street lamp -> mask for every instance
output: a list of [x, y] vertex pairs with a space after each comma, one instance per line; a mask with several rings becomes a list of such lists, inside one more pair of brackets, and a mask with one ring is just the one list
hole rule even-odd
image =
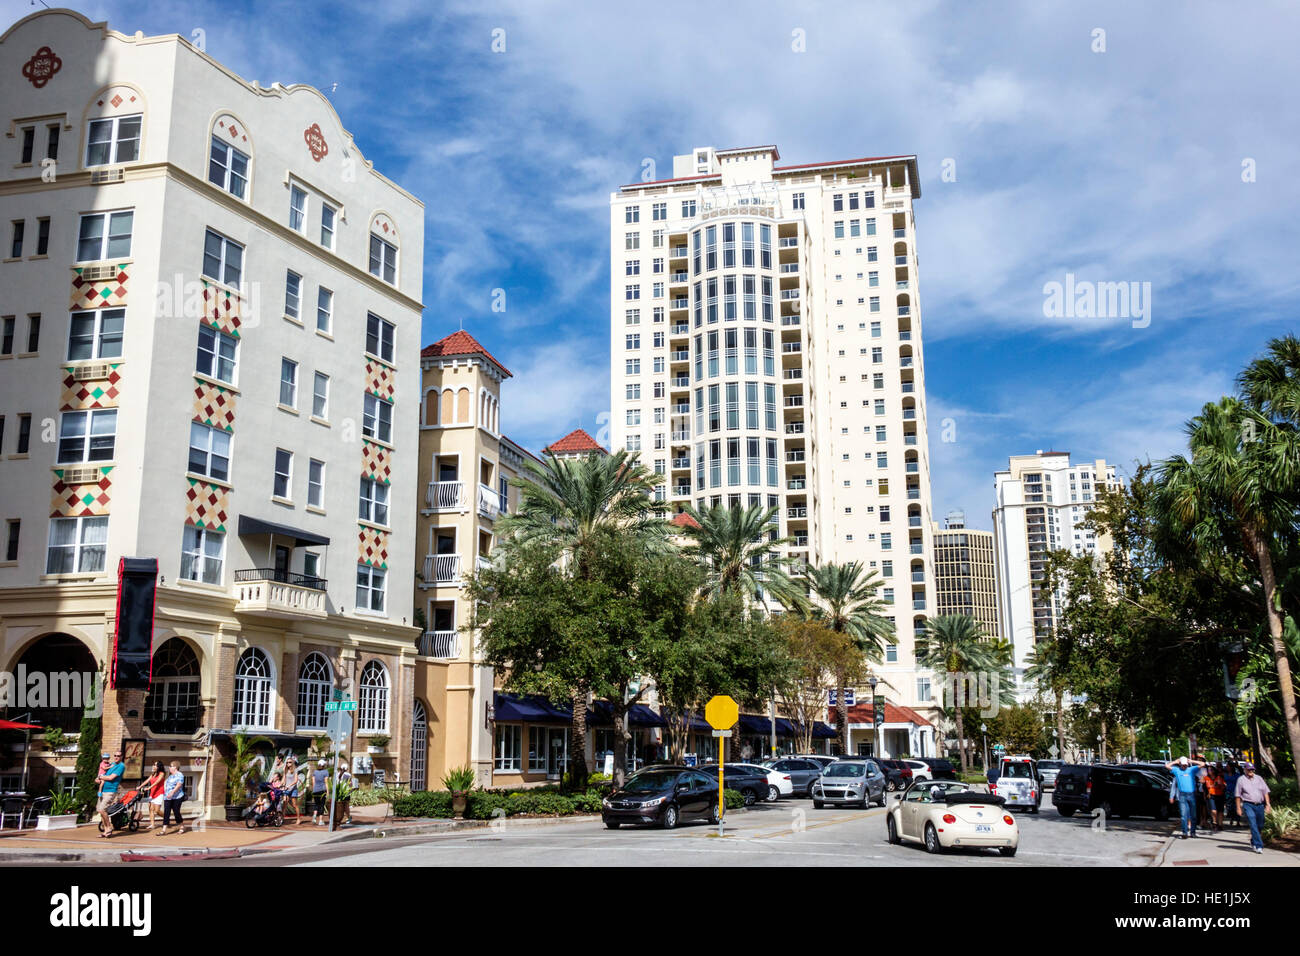
[[1105, 759], [1103, 738], [1101, 734], [1098, 734], [1096, 738], [1098, 745], [1098, 754], [1103, 761]]
[[873, 748], [878, 759], [881, 757], [879, 741], [879, 728], [881, 723], [876, 712], [877, 701], [875, 691], [879, 681], [877, 677], [873, 675], [868, 681], [872, 698], [873, 736]]
[[989, 763], [987, 740], [987, 726], [985, 723], [981, 723], [980, 728], [983, 739], [983, 745], [984, 767], [987, 772]]

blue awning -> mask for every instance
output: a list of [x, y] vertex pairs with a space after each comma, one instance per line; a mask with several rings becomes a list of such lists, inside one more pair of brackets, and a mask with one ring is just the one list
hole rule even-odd
[[566, 723], [571, 723], [571, 712], [567, 709], [559, 707], [543, 697], [531, 695], [520, 695], [498, 692], [494, 693], [494, 719], [499, 722]]
[[835, 739], [838, 735], [834, 729], [822, 721], [815, 721], [812, 735], [814, 739]]
[[739, 718], [739, 732], [749, 734], [760, 734], [767, 735], [771, 733], [772, 721], [767, 717], [762, 717], [754, 715], [741, 714]]
[[[627, 715], [627, 726], [632, 727], [655, 727], [664, 728], [668, 726], [668, 722], [661, 716], [646, 705], [638, 703], [629, 708]], [[613, 725], [613, 710], [610, 701], [596, 700], [588, 711], [588, 723], [592, 725]]]

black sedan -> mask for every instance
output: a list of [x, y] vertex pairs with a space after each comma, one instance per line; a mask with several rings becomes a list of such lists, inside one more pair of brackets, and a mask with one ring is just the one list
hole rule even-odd
[[789, 757], [763, 763], [763, 765], [771, 769], [779, 771], [790, 776], [793, 788], [793, 792], [797, 795], [811, 796], [813, 785], [822, 774], [823, 766], [819, 761], [808, 758], [796, 757]]
[[653, 766], [633, 774], [620, 789], [613, 792], [602, 801], [602, 820], [607, 828], [616, 829], [625, 823], [658, 825], [673, 830], [681, 821], [704, 820], [716, 825], [719, 816], [717, 779], [697, 769], [675, 766]]
[[[758, 801], [767, 800], [769, 793], [769, 784], [766, 774], [759, 775], [755, 770], [729, 764], [724, 764], [724, 789], [737, 791], [743, 796], [745, 806], [751, 806]], [[718, 770], [716, 763], [698, 767], [701, 771], [709, 775], [716, 785]]]

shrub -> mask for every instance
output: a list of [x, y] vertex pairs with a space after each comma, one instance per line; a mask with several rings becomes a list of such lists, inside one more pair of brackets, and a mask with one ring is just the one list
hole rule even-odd
[[96, 780], [101, 759], [101, 738], [102, 733], [101, 718], [83, 714], [79, 736], [79, 749], [76, 765], [76, 781], [75, 790], [76, 806], [85, 819], [89, 819], [96, 803], [98, 787]]
[[725, 788], [724, 793], [724, 800], [726, 809], [731, 810], [744, 808], [744, 797], [740, 792], [729, 788]]
[[451, 818], [453, 816], [451, 794], [447, 791], [425, 791], [409, 794], [403, 793], [393, 801], [393, 811], [395, 817]]
[[1267, 842], [1283, 839], [1300, 839], [1300, 809], [1294, 807], [1274, 806], [1273, 810], [1266, 815], [1262, 833], [1263, 838]]
[[446, 790], [456, 792], [468, 791], [473, 787], [476, 780], [476, 774], [473, 767], [467, 765], [450, 770], [442, 779], [442, 784]]

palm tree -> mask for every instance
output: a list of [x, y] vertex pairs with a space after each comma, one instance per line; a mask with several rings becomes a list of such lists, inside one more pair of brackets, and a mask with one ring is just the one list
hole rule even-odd
[[[582, 580], [590, 577], [598, 544], [612, 534], [626, 542], [627, 547], [656, 550], [668, 542], [661, 507], [652, 497], [658, 476], [639, 462], [639, 454], [621, 449], [609, 455], [594, 451], [582, 458], [560, 458], [548, 450], [543, 462], [525, 461], [523, 476], [516, 483], [521, 489], [519, 510], [497, 522], [498, 533], [528, 542], [546, 543], [556, 548], [571, 573]], [[587, 699], [591, 687], [584, 681], [571, 689], [572, 716], [572, 779], [577, 787], [585, 786], [588, 770], [585, 759], [587, 736]]]
[[[804, 587], [789, 589], [780, 595], [788, 606], [811, 619], [818, 620], [831, 630], [846, 635], [867, 659], [877, 662], [883, 659], [887, 639], [894, 634], [893, 620], [885, 615], [886, 605], [878, 594], [884, 580], [860, 562], [854, 561], [841, 564], [831, 563], [808, 568], [793, 582]], [[847, 674], [842, 668], [837, 675], [837, 728], [841, 752], [847, 754], [849, 745], [846, 697]]]
[[1294, 537], [1300, 493], [1300, 428], [1289, 416], [1300, 418], [1300, 362], [1296, 361], [1297, 346], [1293, 339], [1271, 342], [1269, 358], [1255, 361], [1240, 377], [1247, 402], [1229, 396], [1208, 405], [1187, 426], [1191, 459], [1176, 455], [1159, 465], [1156, 506], [1170, 536], [1165, 549], [1185, 548], [1189, 540], [1196, 552], [1232, 550], [1239, 540], [1248, 563], [1258, 572], [1293, 763], [1300, 784], [1300, 717], [1284, 633], [1283, 613], [1273, 553], [1282, 549], [1281, 536]]
[[788, 580], [780, 550], [790, 539], [772, 536], [776, 508], [754, 504], [747, 507], [719, 505], [700, 511], [689, 505], [684, 512], [690, 520], [681, 527], [690, 542], [683, 552], [698, 561], [705, 570], [705, 579], [701, 589], [702, 596], [717, 599], [726, 596], [746, 596], [755, 594], [763, 585], [771, 592], [781, 593]]
[[[927, 620], [924, 633], [916, 639], [915, 655], [918, 663], [943, 676], [946, 696], [947, 689], [953, 682], [964, 683], [962, 675], [1002, 673], [1005, 668], [1003, 655], [997, 646], [987, 640], [978, 622], [972, 616], [963, 614], [939, 615]], [[969, 769], [963, 720], [964, 701], [961, 694], [954, 693], [952, 701], [963, 774]]]
[[1063, 707], [1065, 693], [1068, 688], [1067, 668], [1068, 664], [1068, 651], [1058, 638], [1039, 640], [1026, 657], [1027, 665], [1025, 677], [1040, 687], [1051, 691], [1055, 700], [1056, 737], [1061, 756], [1065, 753], [1066, 742]]

